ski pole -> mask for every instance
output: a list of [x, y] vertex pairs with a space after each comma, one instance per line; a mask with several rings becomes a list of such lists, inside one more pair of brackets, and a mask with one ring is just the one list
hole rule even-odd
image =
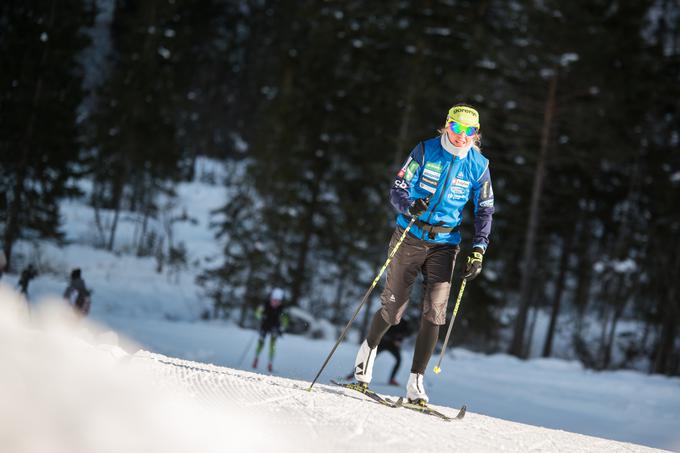
[[237, 366], [240, 367], [247, 354], [250, 350], [252, 345], [255, 340], [259, 335], [257, 332], [255, 334], [248, 343], [239, 361]]
[[433, 370], [436, 374], [440, 374], [441, 370], [440, 366], [444, 356], [445, 352], [457, 313], [463, 294], [466, 285], [466, 281], [463, 277], [462, 281], [452, 315], [444, 342], [439, 359]]
[[393, 258], [416, 219], [414, 216], [389, 254], [387, 259], [365, 294], [359, 305], [356, 309], [352, 317], [345, 327], [323, 364], [316, 375], [308, 390], [310, 391], [322, 372], [325, 368], [337, 348], [344, 338], [349, 328], [358, 315], [361, 309], [366, 302], [371, 292], [377, 284], [383, 273]]

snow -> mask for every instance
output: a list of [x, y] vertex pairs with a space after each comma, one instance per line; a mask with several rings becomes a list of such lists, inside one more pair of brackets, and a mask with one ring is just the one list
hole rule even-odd
[[[470, 409], [464, 421], [450, 424], [402, 409], [382, 408], [344, 390], [325, 385], [329, 379], [346, 375], [352, 367], [359, 337], [353, 329], [339, 348], [312, 392], [305, 391], [332, 347], [339, 330], [327, 322], [315, 320], [302, 310], [296, 315], [315, 325], [308, 333], [323, 340], [287, 334], [278, 342], [273, 376], [249, 372], [257, 333], [223, 321], [197, 321], [212, 306], [194, 280], [209, 260], [213, 266], [222, 247], [210, 231], [211, 210], [220, 207], [229, 194], [224, 187], [196, 182], [177, 185], [178, 197], [169, 214], [187, 212], [193, 220], [175, 224], [174, 241], [187, 244], [189, 266], [174, 273], [157, 273], [155, 258], [131, 256], [136, 226], [129, 212], [122, 215], [114, 252], [93, 248], [93, 213], [79, 201], [63, 203], [64, 231], [70, 243], [62, 248], [48, 242], [17, 244], [17, 262], [36, 262], [42, 274], [30, 283], [30, 312], [8, 287], [16, 287], [17, 274], [4, 275], [0, 281], [0, 433], [4, 451], [88, 452], [93, 451], [208, 451], [274, 451], [439, 451], [652, 451], [637, 444], [680, 451], [680, 379], [629, 371], [592, 372], [575, 361], [535, 358], [524, 362], [505, 354], [485, 355], [458, 348], [450, 349], [439, 375], [428, 372], [424, 381], [433, 404], [450, 415], [465, 402]], [[94, 288], [92, 311], [87, 321], [75, 320], [63, 301], [40, 302], [63, 292], [71, 268], [81, 266], [87, 286]], [[385, 385], [394, 359], [387, 353], [377, 356], [372, 388], [393, 397], [403, 396], [403, 388]], [[227, 176], [214, 161], [197, 162], [197, 178], [222, 183]], [[541, 311], [533, 339], [533, 354], [540, 352], [548, 317]], [[404, 347], [398, 380], [405, 384], [413, 351], [411, 346]], [[569, 339], [557, 331], [555, 350], [564, 350]], [[266, 348], [260, 360], [266, 363]], [[234, 167], [231, 176], [243, 169]]]
[[[660, 425], [670, 434], [673, 418], [662, 412], [648, 413], [650, 398], [656, 405], [678, 408], [678, 381], [658, 379], [654, 389], [646, 392], [640, 382], [649, 378], [631, 372], [594, 380], [597, 385], [584, 392], [594, 381], [577, 366], [556, 361], [539, 361], [528, 367], [517, 360], [498, 355], [485, 360], [470, 352], [456, 351], [457, 357], [444, 364], [442, 382], [428, 382], [433, 401], [444, 401], [443, 395], [465, 395], [471, 408], [463, 421], [446, 422], [403, 409], [392, 409], [369, 402], [351, 391], [319, 383], [309, 392], [309, 379], [301, 380], [287, 377], [314, 372], [321, 352], [325, 353], [330, 344], [291, 336], [283, 339], [275, 377], [182, 359], [138, 349], [131, 343], [118, 344], [117, 337], [73, 316], [58, 302], [41, 305], [28, 315], [21, 300], [6, 287], [0, 286], [0, 344], [13, 346], [0, 348], [0, 359], [6, 372], [0, 373], [0, 436], [7, 451], [97, 452], [274, 451], [313, 451], [344, 452], [353, 450], [406, 452], [451, 450], [477, 452], [569, 451], [574, 452], [620, 451], [648, 452], [651, 448], [508, 421], [483, 414], [484, 402], [470, 390], [482, 387], [488, 401], [498, 400], [509, 408], [518, 405], [526, 412], [560, 401], [562, 414], [587, 415], [581, 422], [586, 428], [604, 411], [629, 432], [657, 432]], [[202, 346], [202, 360], [235, 361], [251, 332], [216, 324], [178, 323], [156, 320], [145, 321], [120, 318], [116, 321], [156, 343], [155, 347], [179, 352]], [[345, 371], [355, 346], [344, 344], [332, 366], [335, 375]], [[636, 385], [636, 406], [618, 407], [617, 400], [621, 392], [631, 392]], [[384, 372], [386, 364], [381, 354], [375, 366]], [[435, 405], [441, 411], [454, 415], [455, 408]], [[551, 387], [562, 387], [562, 394], [551, 395]], [[534, 403], [536, 393], [546, 398], [542, 404]], [[673, 448], [671, 437], [665, 442]]]
[[29, 318], [20, 301], [0, 284], [0, 362], [4, 365], [0, 377], [0, 437], [4, 452], [102, 453], [137, 452], [224, 452], [227, 445], [235, 451], [272, 451], [282, 439], [288, 439], [289, 446], [297, 430], [288, 431], [271, 424], [272, 436], [258, 436], [259, 429], [269, 424], [267, 420], [247, 410], [239, 410], [233, 405], [218, 406], [195, 398], [206, 390], [199, 387], [192, 390], [148, 367], [138, 365], [136, 356], [130, 356], [118, 346], [99, 342], [108, 337], [86, 323], [79, 324], [70, 312], [57, 305], [46, 307]]
[[579, 55], [575, 53], [565, 53], [560, 56], [560, 65], [564, 67], [579, 60]]

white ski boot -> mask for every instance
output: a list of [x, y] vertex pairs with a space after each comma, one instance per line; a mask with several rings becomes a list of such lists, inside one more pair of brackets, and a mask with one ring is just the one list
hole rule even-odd
[[377, 348], [370, 349], [366, 340], [364, 340], [357, 354], [355, 362], [354, 373], [354, 378], [359, 382], [368, 385], [372, 378], [372, 370], [377, 352]]
[[425, 391], [423, 381], [423, 374], [410, 373], [410, 374], [406, 388], [407, 392], [407, 396], [408, 402], [415, 404], [420, 404], [425, 405], [430, 401]]

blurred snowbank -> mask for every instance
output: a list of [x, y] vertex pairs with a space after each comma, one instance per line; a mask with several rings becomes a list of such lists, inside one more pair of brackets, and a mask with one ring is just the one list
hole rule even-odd
[[0, 284], [0, 401], [0, 436], [3, 452], [54, 452], [63, 453], [116, 452], [178, 452], [269, 451], [282, 451], [271, 439], [281, 436], [264, 437], [255, 432], [253, 426], [266, 427], [266, 420], [253, 420], [253, 416], [222, 407], [218, 410], [194, 399], [182, 389], [150, 372], [149, 368], [135, 365], [134, 355], [129, 355], [120, 345], [135, 350], [133, 345], [120, 340], [116, 334], [103, 331], [84, 320], [80, 320], [61, 300], [44, 301], [37, 310], [29, 312], [23, 299], [6, 285]]

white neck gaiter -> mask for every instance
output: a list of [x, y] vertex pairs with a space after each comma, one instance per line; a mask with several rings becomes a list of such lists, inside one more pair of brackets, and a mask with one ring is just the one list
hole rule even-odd
[[451, 154], [458, 157], [462, 159], [466, 157], [470, 148], [458, 147], [454, 146], [450, 141], [446, 132], [444, 132], [441, 137], [441, 144], [444, 149]]

